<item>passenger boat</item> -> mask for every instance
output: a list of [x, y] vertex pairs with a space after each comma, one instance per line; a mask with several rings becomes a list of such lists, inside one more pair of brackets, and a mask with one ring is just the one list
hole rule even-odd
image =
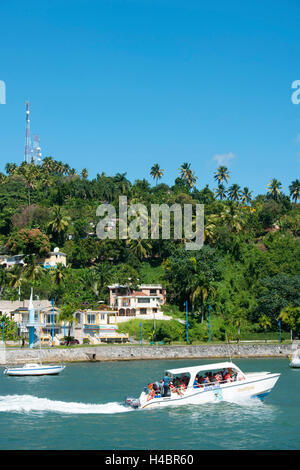
[[290, 361], [289, 366], [293, 368], [300, 368], [300, 349], [297, 349], [290, 358]]
[[[229, 401], [233, 401], [239, 398], [252, 398], [257, 397], [261, 399], [267, 396], [278, 380], [280, 373], [260, 372], [243, 373], [233, 362], [223, 362], [206, 365], [203, 365], [174, 369], [166, 371], [171, 379], [171, 389], [168, 396], [164, 396], [160, 393], [154, 392], [152, 388], [148, 389], [146, 387], [138, 399], [129, 397], [125, 398], [125, 404], [134, 408], [156, 408], [189, 404], [196, 405], [210, 402]], [[222, 376], [222, 380], [205, 383], [200, 383], [200, 377], [211, 377], [213, 380], [218, 372]], [[182, 387], [176, 387], [172, 384], [183, 380], [184, 378], [186, 385]], [[225, 380], [223, 372], [228, 371], [227, 377], [231, 376]]]
[[31, 376], [52, 375], [57, 375], [64, 370], [65, 366], [61, 365], [50, 365], [34, 363], [27, 363], [23, 367], [9, 368], [5, 368], [4, 373], [5, 375], [14, 376]]

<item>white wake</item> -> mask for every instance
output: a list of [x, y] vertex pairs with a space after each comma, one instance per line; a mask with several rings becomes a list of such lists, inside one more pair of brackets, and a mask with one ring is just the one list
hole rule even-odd
[[74, 402], [68, 402], [52, 400], [45, 398], [40, 398], [30, 395], [9, 395], [5, 396], [0, 396], [0, 412], [43, 412], [71, 413], [69, 414], [112, 414], [132, 411], [132, 408], [129, 408], [116, 402], [112, 402], [103, 404], [98, 404]]

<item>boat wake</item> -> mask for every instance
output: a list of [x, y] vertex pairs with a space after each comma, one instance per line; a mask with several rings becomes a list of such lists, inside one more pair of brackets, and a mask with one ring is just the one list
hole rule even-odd
[[0, 412], [15, 412], [19, 413], [36, 412], [50, 412], [76, 414], [108, 414], [123, 413], [133, 410], [117, 402], [113, 402], [102, 404], [97, 404], [74, 402], [68, 402], [52, 400], [45, 398], [40, 398], [30, 395], [8, 395], [6, 396], [0, 396]]

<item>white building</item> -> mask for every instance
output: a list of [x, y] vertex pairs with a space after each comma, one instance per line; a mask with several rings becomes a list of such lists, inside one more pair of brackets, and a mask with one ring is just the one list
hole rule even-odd
[[161, 284], [143, 284], [139, 286], [137, 290], [132, 290], [127, 286], [116, 284], [107, 287], [110, 289], [110, 306], [118, 312], [117, 322], [129, 320], [129, 317], [138, 317], [146, 319], [151, 319], [155, 318], [160, 319], [170, 319], [170, 317], [164, 316], [161, 308], [166, 302], [166, 291]]

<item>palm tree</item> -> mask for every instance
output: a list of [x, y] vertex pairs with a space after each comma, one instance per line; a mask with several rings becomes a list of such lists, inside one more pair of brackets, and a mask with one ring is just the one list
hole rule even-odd
[[133, 254], [137, 256], [139, 260], [145, 259], [148, 255], [151, 250], [151, 243], [146, 239], [139, 238], [137, 239], [130, 239], [126, 240], [126, 244], [128, 245], [129, 249]]
[[55, 285], [59, 286], [64, 283], [67, 271], [67, 269], [64, 265], [60, 263], [56, 268], [52, 268], [50, 271], [50, 275], [51, 279]]
[[47, 226], [51, 233], [54, 239], [62, 243], [64, 234], [66, 231], [69, 224], [70, 218], [71, 217], [65, 216], [63, 215], [60, 207], [55, 207], [54, 210], [54, 219], [48, 223], [48, 226]]
[[186, 162], [184, 163], [183, 163], [179, 169], [180, 177], [184, 180], [185, 180], [189, 187], [191, 188], [196, 185], [196, 182], [198, 178], [195, 174], [193, 170], [190, 168], [190, 164]]
[[215, 180], [219, 182], [218, 183], [219, 185], [223, 183], [224, 181], [227, 183], [230, 177], [229, 178], [229, 173], [228, 168], [224, 166], [220, 166], [216, 171], [214, 177]]
[[75, 321], [77, 321], [74, 315], [78, 307], [75, 301], [70, 301], [66, 303], [61, 307], [59, 318], [59, 321], [67, 322], [68, 323], [69, 331], [68, 336], [70, 337], [72, 325]]
[[249, 204], [251, 202], [252, 198], [252, 191], [250, 191], [248, 187], [244, 187], [243, 191], [241, 193], [241, 201], [245, 204]]
[[113, 180], [120, 189], [120, 190], [122, 194], [126, 194], [128, 191], [130, 186], [130, 182], [126, 177], [127, 172], [123, 173], [118, 173], [114, 176]]
[[231, 203], [230, 206], [226, 207], [220, 215], [221, 220], [223, 220], [224, 224], [229, 227], [230, 231], [236, 234], [242, 230], [242, 218], [243, 216], [241, 212], [238, 207]]
[[5, 170], [8, 175], [12, 175], [16, 170], [17, 169], [17, 165], [14, 163], [7, 163], [5, 166]]
[[83, 168], [81, 172], [81, 175], [83, 179], [87, 179], [88, 175], [88, 170], [85, 168]]
[[24, 277], [25, 279], [30, 281], [34, 281], [42, 279], [42, 278], [45, 273], [45, 272], [41, 265], [37, 263], [35, 255], [26, 255], [25, 260], [26, 264], [23, 271]]
[[186, 162], [182, 164], [178, 170], [179, 170], [180, 176], [180, 177], [184, 179], [185, 178], [186, 180], [189, 170], [190, 172], [190, 165], [192, 165]]
[[223, 184], [219, 184], [217, 189], [215, 189], [215, 196], [219, 198], [221, 200], [225, 199], [226, 197], [226, 195], [227, 191], [226, 191], [224, 186]]
[[46, 157], [43, 159], [42, 168], [44, 170], [49, 174], [53, 174], [55, 171], [56, 163], [52, 156], [48, 156], [50, 157]]
[[[259, 325], [264, 329], [265, 333], [268, 327], [270, 328], [272, 327], [272, 323], [270, 319], [267, 315], [263, 314], [259, 319]], [[266, 339], [265, 337], [265, 341], [266, 343]]]
[[192, 290], [190, 295], [190, 299], [193, 306], [199, 298], [200, 299], [201, 305], [201, 323], [203, 323], [204, 319], [204, 309], [205, 303], [207, 300], [209, 294], [211, 293], [214, 297], [216, 296], [216, 292], [215, 288], [211, 285], [209, 281], [205, 280], [198, 279], [196, 278], [192, 284]]
[[216, 214], [211, 214], [205, 217], [204, 232], [204, 241], [213, 242], [215, 241], [216, 221], [217, 223], [218, 217], [218, 215]]
[[280, 181], [274, 178], [273, 178], [267, 186], [267, 189], [268, 197], [276, 200], [281, 194], [281, 190], [280, 189], [282, 185]]
[[150, 174], [156, 181], [156, 186], [159, 178], [160, 179], [161, 179], [163, 175], [164, 171], [165, 170], [161, 169], [158, 163], [156, 163], [151, 167]]
[[295, 201], [295, 205], [300, 197], [300, 182], [297, 178], [296, 180], [292, 182], [290, 186], [289, 185], [290, 197]]
[[240, 200], [241, 196], [240, 186], [237, 184], [233, 184], [228, 190], [228, 196], [230, 200], [238, 202]]
[[291, 305], [289, 305], [282, 309], [278, 318], [278, 320], [282, 320], [290, 329], [291, 333], [291, 340], [292, 338], [292, 331], [296, 329], [297, 331], [299, 328], [300, 308], [299, 306], [295, 307]]

